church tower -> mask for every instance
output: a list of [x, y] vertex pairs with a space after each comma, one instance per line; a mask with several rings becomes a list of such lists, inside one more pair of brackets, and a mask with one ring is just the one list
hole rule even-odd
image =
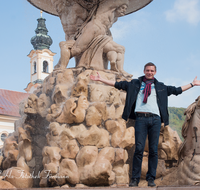
[[53, 42], [50, 36], [46, 34], [48, 33], [48, 31], [45, 23], [46, 19], [42, 17], [42, 10], [41, 12], [41, 17], [37, 20], [38, 22], [37, 27], [35, 31], [36, 35], [35, 36], [31, 38], [31, 44], [33, 45], [34, 49], [30, 52], [28, 56], [30, 59], [30, 82], [27, 86], [25, 90], [26, 92], [31, 93], [39, 86], [41, 85], [43, 81], [53, 70], [53, 57], [55, 54], [49, 49]]

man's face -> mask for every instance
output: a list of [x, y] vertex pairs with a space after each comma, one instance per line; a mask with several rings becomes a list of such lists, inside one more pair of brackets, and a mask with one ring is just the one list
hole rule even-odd
[[156, 71], [154, 66], [146, 66], [145, 70], [144, 71], [145, 77], [148, 79], [153, 79], [155, 74], [156, 74]]

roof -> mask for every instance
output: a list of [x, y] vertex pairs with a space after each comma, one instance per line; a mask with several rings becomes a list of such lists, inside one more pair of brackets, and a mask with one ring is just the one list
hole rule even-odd
[[19, 112], [19, 103], [23, 100], [27, 98], [31, 94], [27, 93], [19, 92], [15, 91], [0, 89], [0, 114], [3, 115], [7, 115], [11, 116], [20, 117]]

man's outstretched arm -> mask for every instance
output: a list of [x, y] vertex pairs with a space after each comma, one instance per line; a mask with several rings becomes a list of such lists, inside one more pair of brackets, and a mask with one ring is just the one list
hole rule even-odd
[[103, 83], [108, 85], [113, 86], [115, 85], [115, 81], [107, 80], [101, 77], [99, 73], [97, 71], [97, 76], [91, 75], [90, 74], [90, 78], [91, 80], [103, 82]]
[[197, 76], [196, 76], [192, 83], [182, 86], [181, 87], [183, 92], [189, 89], [194, 86], [200, 86], [200, 80], [197, 80]]

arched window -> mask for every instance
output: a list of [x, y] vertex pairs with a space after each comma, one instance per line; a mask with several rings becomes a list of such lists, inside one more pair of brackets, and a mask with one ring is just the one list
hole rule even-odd
[[36, 69], [36, 63], [35, 61], [33, 65], [34, 69], [33, 67], [34, 71], [34, 73], [33, 73], [34, 75], [37, 71], [36, 72], [37, 67]]
[[47, 61], [43, 61], [43, 72], [48, 73], [48, 62]]
[[2, 133], [1, 136], [1, 141], [3, 141], [4, 142], [7, 137], [7, 134], [6, 133]]

